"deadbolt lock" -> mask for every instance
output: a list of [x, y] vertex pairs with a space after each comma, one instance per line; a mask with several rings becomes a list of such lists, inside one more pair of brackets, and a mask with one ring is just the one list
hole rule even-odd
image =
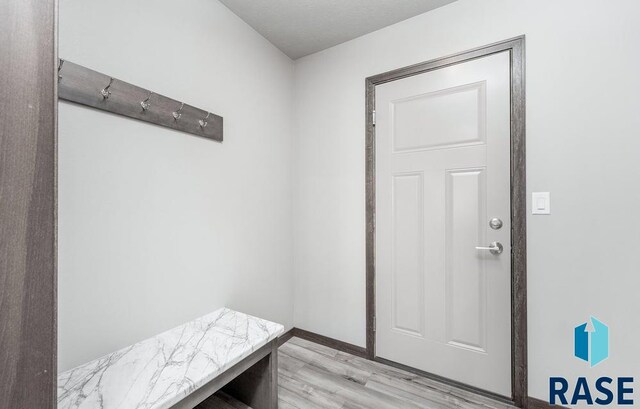
[[498, 218], [493, 218], [489, 221], [489, 225], [492, 229], [496, 230], [500, 230], [498, 229], [502, 228], [503, 224], [502, 220]]

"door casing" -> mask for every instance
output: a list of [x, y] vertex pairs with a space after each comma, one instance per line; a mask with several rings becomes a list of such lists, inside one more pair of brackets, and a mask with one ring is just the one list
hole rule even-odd
[[511, 72], [510, 84], [511, 90], [510, 148], [511, 198], [511, 238], [512, 256], [511, 269], [512, 397], [512, 402], [519, 407], [527, 407], [527, 299], [526, 276], [526, 185], [525, 138], [525, 37], [521, 36], [511, 39], [369, 77], [365, 79], [366, 95], [366, 146], [365, 150], [366, 172], [365, 184], [366, 196], [366, 350], [368, 358], [403, 368], [499, 399], [497, 395], [484, 391], [411, 368], [385, 360], [376, 356], [375, 343], [375, 244], [376, 235], [375, 224], [376, 210], [375, 191], [376, 181], [374, 108], [375, 110], [375, 87], [381, 84], [480, 58], [508, 50], [510, 54]]
[[9, 0], [2, 2], [2, 21], [0, 25], [0, 53], [2, 60], [0, 67], [2, 101], [0, 115], [0, 408], [27, 408], [56, 409], [57, 293], [56, 235], [57, 227], [57, 76], [58, 0]]

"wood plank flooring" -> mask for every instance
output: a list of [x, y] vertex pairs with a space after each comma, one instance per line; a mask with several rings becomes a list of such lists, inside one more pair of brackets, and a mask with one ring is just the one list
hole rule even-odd
[[[379, 363], [364, 359], [295, 337], [279, 347], [279, 408], [284, 409], [433, 409], [455, 408], [466, 409], [514, 409], [512, 406], [457, 388]], [[225, 394], [217, 394], [202, 408], [207, 409], [222, 408], [249, 409]]]

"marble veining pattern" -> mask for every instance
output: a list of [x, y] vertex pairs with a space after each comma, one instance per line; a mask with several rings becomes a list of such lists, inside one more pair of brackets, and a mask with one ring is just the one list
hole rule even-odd
[[58, 377], [58, 409], [166, 409], [179, 401], [285, 331], [282, 325], [237, 312], [225, 307], [214, 312], [163, 333], [62, 373]]

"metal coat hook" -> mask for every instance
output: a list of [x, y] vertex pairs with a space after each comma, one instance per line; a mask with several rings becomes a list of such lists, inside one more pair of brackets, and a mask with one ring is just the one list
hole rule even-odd
[[59, 59], [58, 70], [58, 82], [62, 79], [61, 70], [64, 63], [64, 61], [63, 59]]
[[206, 127], [208, 123], [207, 120], [209, 118], [210, 114], [210, 112], [207, 112], [207, 116], [203, 119], [199, 120], [199, 124], [202, 128]]
[[182, 102], [180, 108], [172, 113], [174, 120], [176, 121], [181, 118], [182, 114], [181, 112], [184, 106], [184, 102]]
[[151, 88], [136, 86], [111, 75], [98, 72], [74, 63], [70, 60], [60, 58], [51, 62], [55, 64], [52, 78], [58, 89], [58, 95], [61, 100], [71, 101], [107, 112], [153, 124], [177, 131], [217, 141], [223, 142], [223, 118], [206, 107], [198, 108], [192, 105], [186, 100], [173, 99], [159, 93]]
[[104, 99], [108, 99], [111, 94], [111, 92], [109, 89], [111, 86], [114, 80], [111, 76], [109, 84], [104, 88], [100, 92], [103, 98]]
[[149, 101], [151, 96], [153, 93], [154, 92], [150, 92], [148, 96], [145, 100], [141, 101], [140, 104], [143, 110], [146, 111], [150, 108], [151, 104]]

